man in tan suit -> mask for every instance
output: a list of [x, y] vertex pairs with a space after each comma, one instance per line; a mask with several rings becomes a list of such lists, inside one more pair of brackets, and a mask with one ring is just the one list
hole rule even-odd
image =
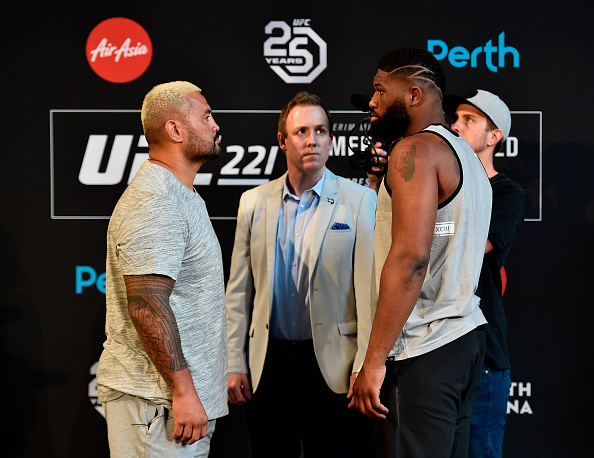
[[[365, 355], [370, 331], [370, 290], [376, 193], [371, 190], [335, 175], [325, 168], [332, 142], [330, 113], [318, 96], [301, 92], [282, 110], [279, 121], [278, 141], [287, 158], [287, 173], [278, 179], [245, 192], [240, 201], [230, 276], [226, 291], [228, 334], [229, 376], [229, 401], [235, 404], [247, 404], [248, 428], [252, 445], [252, 456], [300, 456], [302, 442], [305, 456], [348, 456], [357, 449], [352, 439], [366, 436], [367, 425], [353, 424], [367, 419], [352, 415], [347, 408], [347, 400]], [[371, 439], [364, 447], [373, 447]]]

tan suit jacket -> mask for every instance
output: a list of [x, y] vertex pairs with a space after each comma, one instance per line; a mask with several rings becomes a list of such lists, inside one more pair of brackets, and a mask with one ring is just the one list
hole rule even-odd
[[[319, 203], [310, 260], [310, 314], [315, 354], [325, 381], [334, 392], [346, 394], [351, 373], [360, 370], [366, 352], [371, 326], [370, 293], [376, 196], [376, 192], [327, 171]], [[286, 174], [276, 180], [245, 192], [240, 201], [230, 274], [226, 293], [229, 373], [247, 373], [251, 374], [252, 390], [256, 390], [262, 373], [269, 336], [269, 322], [272, 303], [278, 219]], [[349, 225], [347, 230], [332, 229], [335, 222]]]

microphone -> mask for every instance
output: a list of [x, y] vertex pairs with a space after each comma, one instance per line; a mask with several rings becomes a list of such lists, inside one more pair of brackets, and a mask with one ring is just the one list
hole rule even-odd
[[350, 100], [354, 107], [363, 112], [369, 112], [372, 110], [369, 106], [369, 102], [371, 101], [371, 97], [363, 94], [351, 94]]

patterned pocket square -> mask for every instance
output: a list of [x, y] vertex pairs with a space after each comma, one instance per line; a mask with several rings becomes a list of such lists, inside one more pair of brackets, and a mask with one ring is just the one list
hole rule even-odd
[[331, 230], [346, 230], [350, 229], [350, 228], [348, 224], [335, 222], [331, 228]]

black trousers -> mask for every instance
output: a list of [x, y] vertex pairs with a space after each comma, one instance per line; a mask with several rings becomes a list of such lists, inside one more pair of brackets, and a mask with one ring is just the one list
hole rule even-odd
[[380, 392], [381, 402], [390, 410], [385, 421], [375, 421], [376, 444], [378, 456], [391, 458], [420, 457], [434, 458], [467, 457], [469, 452], [470, 421], [473, 403], [480, 389], [480, 375], [486, 345], [484, 326], [481, 326], [450, 343], [426, 354], [414, 358], [386, 363], [386, 376]]
[[262, 376], [258, 387], [247, 407], [248, 430], [252, 446], [252, 457], [256, 458], [267, 457], [298, 458], [303, 450], [304, 457], [342, 458], [355, 457], [375, 457], [372, 421], [358, 412], [347, 408], [348, 402], [345, 394], [336, 394], [329, 389], [320, 371], [315, 355], [312, 341], [292, 342], [270, 340]]

